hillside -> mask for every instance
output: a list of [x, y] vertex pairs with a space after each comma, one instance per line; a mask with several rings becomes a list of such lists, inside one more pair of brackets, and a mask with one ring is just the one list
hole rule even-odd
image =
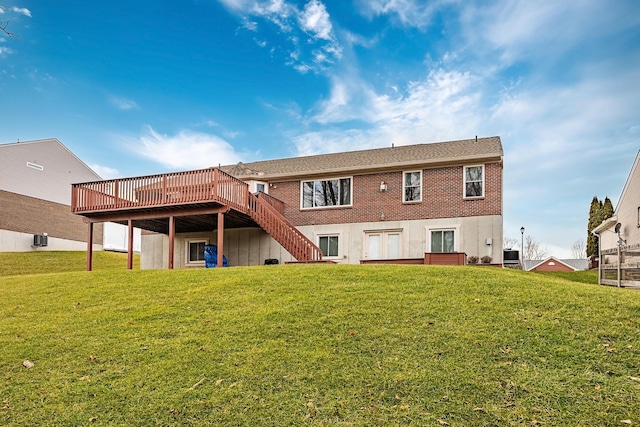
[[[243, 268], [163, 271], [129, 271], [121, 269], [0, 277], [0, 423], [4, 425], [333, 425], [356, 426], [385, 425], [619, 425], [640, 423], [640, 292], [604, 287], [539, 274], [490, 268], [403, 266], [280, 265]], [[33, 362], [33, 368], [22, 367], [24, 359]]]

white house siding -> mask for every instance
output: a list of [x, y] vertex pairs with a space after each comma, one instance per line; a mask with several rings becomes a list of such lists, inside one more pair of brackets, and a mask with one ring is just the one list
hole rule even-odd
[[[601, 250], [616, 249], [618, 245], [618, 235], [614, 231], [615, 223], [621, 223], [620, 237], [627, 242], [622, 245], [625, 246], [634, 247], [640, 244], [640, 150], [636, 158], [624, 187], [615, 211], [615, 221], [610, 220], [605, 222], [610, 226], [600, 232], [600, 246]], [[640, 264], [640, 256], [636, 255], [638, 251], [635, 251], [623, 259], [623, 263], [630, 264]], [[617, 255], [606, 255], [602, 263], [617, 265]]]
[[[480, 257], [487, 255], [491, 256], [494, 263], [502, 263], [502, 216], [485, 216], [458, 218], [342, 224], [336, 224], [316, 226], [302, 226], [298, 229], [317, 244], [319, 235], [339, 234], [340, 257], [330, 259], [340, 263], [357, 264], [364, 258], [365, 232], [379, 230], [398, 230], [402, 231], [401, 252], [400, 258], [423, 258], [425, 252], [430, 251], [430, 229], [454, 228], [457, 232], [456, 241], [456, 251]], [[263, 265], [266, 259], [277, 259], [281, 263], [294, 260], [292, 256], [263, 230], [259, 228], [225, 229], [224, 254], [231, 266]], [[142, 235], [141, 269], [167, 268], [168, 258], [168, 236], [159, 234]], [[188, 267], [185, 261], [187, 242], [191, 239], [205, 239], [210, 244], [217, 244], [217, 231], [206, 233], [186, 233], [176, 234], [175, 239], [174, 268]], [[491, 245], [486, 244], [487, 237], [493, 241]]]
[[[56, 139], [41, 140], [0, 145], [0, 189], [19, 194], [67, 205], [71, 205], [71, 184], [75, 183], [100, 180], [101, 178]], [[28, 163], [40, 167], [41, 169], [28, 166]]]

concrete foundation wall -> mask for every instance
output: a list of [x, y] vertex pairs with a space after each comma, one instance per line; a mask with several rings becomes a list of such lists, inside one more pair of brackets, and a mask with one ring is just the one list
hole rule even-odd
[[[45, 247], [33, 247], [33, 234], [24, 233], [5, 230], [0, 230], [0, 246], [3, 252], [20, 252], [43, 251], [86, 251], [87, 247], [87, 242], [69, 240], [48, 236], [48, 245]], [[99, 244], [93, 244], [93, 250], [101, 250], [104, 248]]]
[[[327, 258], [339, 263], [359, 264], [361, 260], [366, 258], [365, 246], [367, 232], [392, 231], [401, 233], [400, 258], [424, 258], [424, 253], [430, 251], [430, 230], [454, 229], [455, 241], [455, 251], [481, 257], [487, 255], [491, 256], [494, 263], [502, 263], [502, 216], [490, 216], [401, 221], [386, 221], [363, 223], [318, 225], [297, 227], [300, 231], [317, 244], [319, 236], [337, 234], [339, 238], [339, 257]], [[281, 263], [294, 260], [292, 256], [263, 230], [258, 228], [225, 229], [224, 238], [224, 253], [230, 266], [263, 265], [266, 259], [277, 259]], [[160, 234], [142, 234], [141, 269], [159, 269], [168, 267], [168, 236]], [[190, 240], [205, 240], [207, 244], [217, 244], [217, 231], [205, 233], [177, 233], [175, 241], [174, 268], [203, 267], [203, 263], [190, 264], [186, 262], [187, 246]], [[487, 239], [492, 243], [487, 246]]]

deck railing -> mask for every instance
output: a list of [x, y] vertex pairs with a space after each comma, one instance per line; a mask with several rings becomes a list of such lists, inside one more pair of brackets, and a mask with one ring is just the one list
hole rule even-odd
[[199, 170], [108, 180], [76, 184], [72, 185], [72, 212], [80, 213], [166, 206], [202, 202], [220, 202], [242, 212], [247, 213], [247, 201], [248, 187], [246, 183], [218, 169], [211, 168]]
[[284, 215], [284, 203], [280, 200], [273, 197], [268, 194], [263, 192], [260, 192], [256, 194], [257, 197], [270, 205], [276, 209], [280, 214]]
[[320, 249], [284, 217], [284, 203], [264, 193], [257, 197], [249, 191], [248, 184], [216, 168], [205, 169], [129, 178], [123, 178], [76, 184], [72, 184], [72, 212], [78, 214], [88, 214], [98, 212], [149, 208], [207, 202], [216, 202], [248, 215], [287, 250], [298, 261], [320, 260], [322, 256]]

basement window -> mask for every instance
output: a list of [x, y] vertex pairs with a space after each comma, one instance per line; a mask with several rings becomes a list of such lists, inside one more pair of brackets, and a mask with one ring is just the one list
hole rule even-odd
[[186, 257], [187, 262], [185, 263], [188, 265], [204, 265], [205, 263], [204, 251], [205, 247], [208, 243], [207, 240], [188, 240], [186, 244], [186, 248], [187, 252]]
[[330, 257], [334, 258], [339, 256], [339, 235], [326, 235], [324, 236], [319, 236], [318, 240], [319, 246], [322, 252], [323, 257]]

